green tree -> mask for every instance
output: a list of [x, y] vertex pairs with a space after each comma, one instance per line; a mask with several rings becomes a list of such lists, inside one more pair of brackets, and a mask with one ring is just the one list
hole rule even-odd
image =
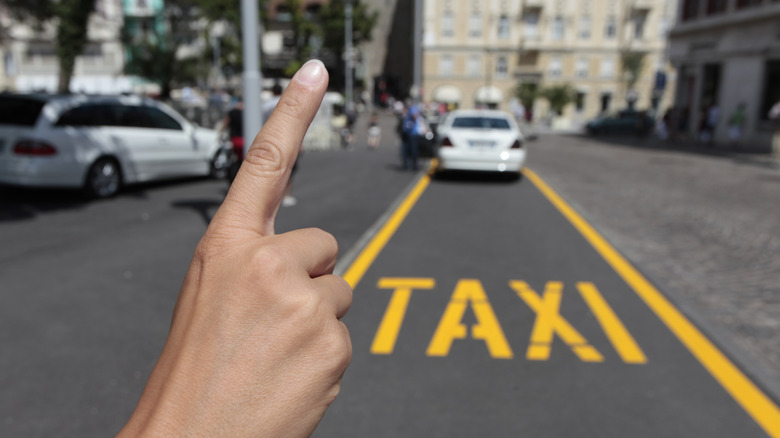
[[626, 85], [627, 91], [633, 89], [640, 77], [644, 66], [645, 58], [646, 53], [642, 52], [629, 50], [621, 53], [621, 68], [623, 79]]
[[[168, 99], [173, 86], [177, 83], [194, 82], [197, 78], [198, 65], [202, 58], [198, 56], [178, 57], [179, 47], [195, 40], [199, 34], [193, 26], [199, 16], [198, 0], [167, 0], [160, 16], [125, 20], [123, 31], [123, 40], [129, 52], [129, 58], [125, 66], [125, 72], [145, 78], [158, 84], [161, 88], [160, 98]], [[141, 21], [147, 21], [142, 26]]]
[[545, 88], [540, 92], [540, 96], [546, 99], [549, 103], [551, 108], [556, 114], [561, 115], [566, 105], [572, 103], [575, 99], [575, 90], [568, 84], [564, 84], [562, 85], [556, 85]]
[[530, 110], [532, 108], [535, 101], [539, 96], [539, 89], [537, 83], [529, 82], [522, 82], [517, 85], [514, 91], [514, 95], [519, 99], [526, 108]]
[[68, 93], [76, 59], [83, 51], [88, 39], [87, 30], [88, 20], [95, 7], [95, 0], [61, 0], [57, 2], [49, 0], [5, 0], [6, 5], [16, 18], [32, 18], [34, 26], [40, 29], [45, 23], [50, 23], [56, 26], [55, 49], [59, 66], [58, 93]]

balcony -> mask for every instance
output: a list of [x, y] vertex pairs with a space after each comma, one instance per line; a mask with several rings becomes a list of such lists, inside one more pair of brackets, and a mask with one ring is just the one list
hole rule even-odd
[[629, 3], [630, 8], [634, 11], [648, 11], [653, 8], [654, 0], [634, 0]]
[[542, 9], [546, 1], [542, 0], [522, 0], [522, 3], [523, 9]]

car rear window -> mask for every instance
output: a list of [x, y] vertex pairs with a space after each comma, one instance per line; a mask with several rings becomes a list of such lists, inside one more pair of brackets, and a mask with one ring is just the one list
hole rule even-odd
[[453, 120], [452, 127], [457, 128], [489, 129], [496, 129], [509, 130], [510, 126], [508, 120], [501, 118], [471, 116], [469, 117], [458, 117]]
[[46, 102], [42, 100], [28, 98], [16, 96], [0, 96], [0, 125], [34, 126], [40, 114], [42, 109]]

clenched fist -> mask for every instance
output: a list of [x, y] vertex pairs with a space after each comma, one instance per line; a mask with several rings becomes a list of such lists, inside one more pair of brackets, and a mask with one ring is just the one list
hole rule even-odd
[[311, 434], [338, 392], [342, 376], [351, 358], [351, 341], [346, 327], [340, 320], [351, 304], [352, 290], [344, 280], [332, 274], [338, 252], [335, 238], [319, 229], [307, 229], [274, 235], [274, 219], [305, 133], [320, 104], [327, 87], [328, 73], [320, 61], [310, 61], [294, 76], [268, 122], [254, 140], [226, 198], [197, 247], [175, 307], [170, 333], [161, 355], [148, 380], [138, 406], [119, 436], [229, 436], [299, 437]]

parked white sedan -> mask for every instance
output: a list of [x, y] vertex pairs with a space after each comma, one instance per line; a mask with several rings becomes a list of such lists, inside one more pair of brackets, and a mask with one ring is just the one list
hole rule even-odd
[[512, 115], [503, 111], [489, 110], [455, 110], [447, 115], [438, 126], [437, 158], [438, 160], [437, 171], [454, 170], [505, 172], [519, 175], [526, 158], [526, 151], [523, 147], [524, 138]]
[[90, 194], [96, 197], [114, 196], [124, 184], [187, 176], [208, 175], [224, 162], [217, 132], [191, 124], [171, 108], [157, 101], [133, 96], [108, 97], [75, 95], [70, 96], [0, 94], [0, 183], [36, 187], [82, 187]]

